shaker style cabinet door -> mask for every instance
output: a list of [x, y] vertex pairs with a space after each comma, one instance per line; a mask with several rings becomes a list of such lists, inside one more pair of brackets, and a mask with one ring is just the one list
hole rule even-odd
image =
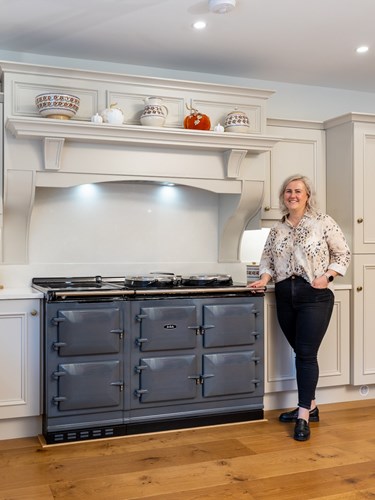
[[369, 384], [375, 384], [375, 337], [374, 333], [375, 317], [374, 298], [375, 300], [375, 255], [356, 255], [353, 259], [353, 321], [352, 344], [352, 384], [356, 385]]
[[40, 301], [36, 299], [24, 299], [20, 300], [0, 300], [0, 419], [2, 419], [40, 415]]
[[267, 133], [284, 139], [276, 144], [269, 153], [268, 165], [266, 171], [265, 192], [261, 216], [262, 220], [276, 220], [280, 218], [279, 203], [279, 188], [288, 176], [296, 174], [301, 174], [310, 178], [315, 186], [320, 209], [325, 212], [325, 134], [323, 129], [311, 128], [311, 124], [307, 124], [303, 122], [293, 122], [293, 126], [286, 120], [268, 120]]
[[[375, 123], [357, 122], [349, 114], [345, 121], [336, 123], [335, 119], [327, 123], [327, 213], [333, 217], [344, 231], [353, 254], [375, 253], [375, 198], [373, 192], [373, 188], [375, 181]], [[371, 119], [364, 116], [363, 121]]]
[[374, 196], [375, 174], [375, 124], [371, 127], [356, 124], [354, 130], [354, 146], [353, 185], [354, 189], [353, 240], [353, 253], [362, 253], [375, 252], [375, 200]]

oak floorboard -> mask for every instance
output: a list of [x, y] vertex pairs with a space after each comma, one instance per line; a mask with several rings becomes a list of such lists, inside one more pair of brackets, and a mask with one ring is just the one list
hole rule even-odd
[[126, 437], [42, 447], [37, 437], [0, 441], [0, 500], [143, 500], [224, 500], [228, 498], [255, 500], [351, 500], [375, 498], [375, 399], [357, 402], [322, 405], [320, 409], [321, 422], [311, 424], [312, 438], [303, 444], [292, 439], [293, 425], [278, 422], [279, 411], [266, 412], [266, 421], [242, 423], [131, 436]]

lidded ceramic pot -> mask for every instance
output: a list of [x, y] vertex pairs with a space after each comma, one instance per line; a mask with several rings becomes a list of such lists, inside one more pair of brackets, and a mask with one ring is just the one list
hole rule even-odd
[[168, 115], [168, 110], [166, 106], [161, 103], [163, 102], [162, 98], [151, 96], [144, 99], [145, 106], [140, 119], [141, 124], [145, 126], [152, 126], [159, 127], [163, 126], [165, 122]]
[[124, 115], [121, 109], [116, 107], [117, 103], [113, 104], [111, 104], [109, 108], [107, 108], [101, 112], [101, 115], [103, 119], [104, 123], [107, 123], [115, 125], [122, 125], [124, 121]]
[[249, 133], [250, 129], [250, 124], [248, 116], [242, 111], [236, 109], [228, 114], [225, 119], [224, 128], [225, 132], [240, 133]]

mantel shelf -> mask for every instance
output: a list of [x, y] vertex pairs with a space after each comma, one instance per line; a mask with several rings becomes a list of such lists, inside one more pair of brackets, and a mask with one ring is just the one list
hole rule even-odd
[[57, 146], [59, 140], [60, 148], [63, 143], [61, 140], [75, 141], [87, 143], [120, 144], [132, 146], [173, 148], [194, 150], [221, 151], [239, 150], [256, 154], [271, 150], [275, 143], [280, 142], [279, 138], [244, 134], [222, 133], [211, 131], [195, 131], [183, 129], [149, 127], [133, 125], [124, 125], [118, 126], [107, 124], [98, 124], [73, 120], [60, 120], [44, 118], [26, 117], [9, 117], [6, 123], [6, 128], [17, 138], [34, 138], [54, 140]]
[[49, 137], [62, 138], [73, 141], [103, 143], [117, 143], [133, 145], [149, 145], [161, 147], [189, 148], [222, 151], [230, 149], [240, 149], [258, 153], [270, 150], [280, 139], [273, 137], [246, 134], [222, 133], [211, 131], [197, 131], [182, 129], [159, 127], [151, 127], [132, 125], [123, 125], [119, 126], [107, 124], [98, 124], [74, 120], [63, 120], [29, 117], [9, 117], [5, 126], [16, 138], [40, 138]]

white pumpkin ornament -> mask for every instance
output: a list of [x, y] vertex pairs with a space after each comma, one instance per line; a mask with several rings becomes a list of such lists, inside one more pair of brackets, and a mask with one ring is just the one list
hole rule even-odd
[[116, 107], [118, 103], [113, 103], [115, 104], [111, 104], [109, 108], [107, 108], [101, 112], [101, 115], [103, 119], [104, 123], [114, 124], [115, 125], [119, 125], [123, 124], [124, 120], [124, 115], [121, 109]]

